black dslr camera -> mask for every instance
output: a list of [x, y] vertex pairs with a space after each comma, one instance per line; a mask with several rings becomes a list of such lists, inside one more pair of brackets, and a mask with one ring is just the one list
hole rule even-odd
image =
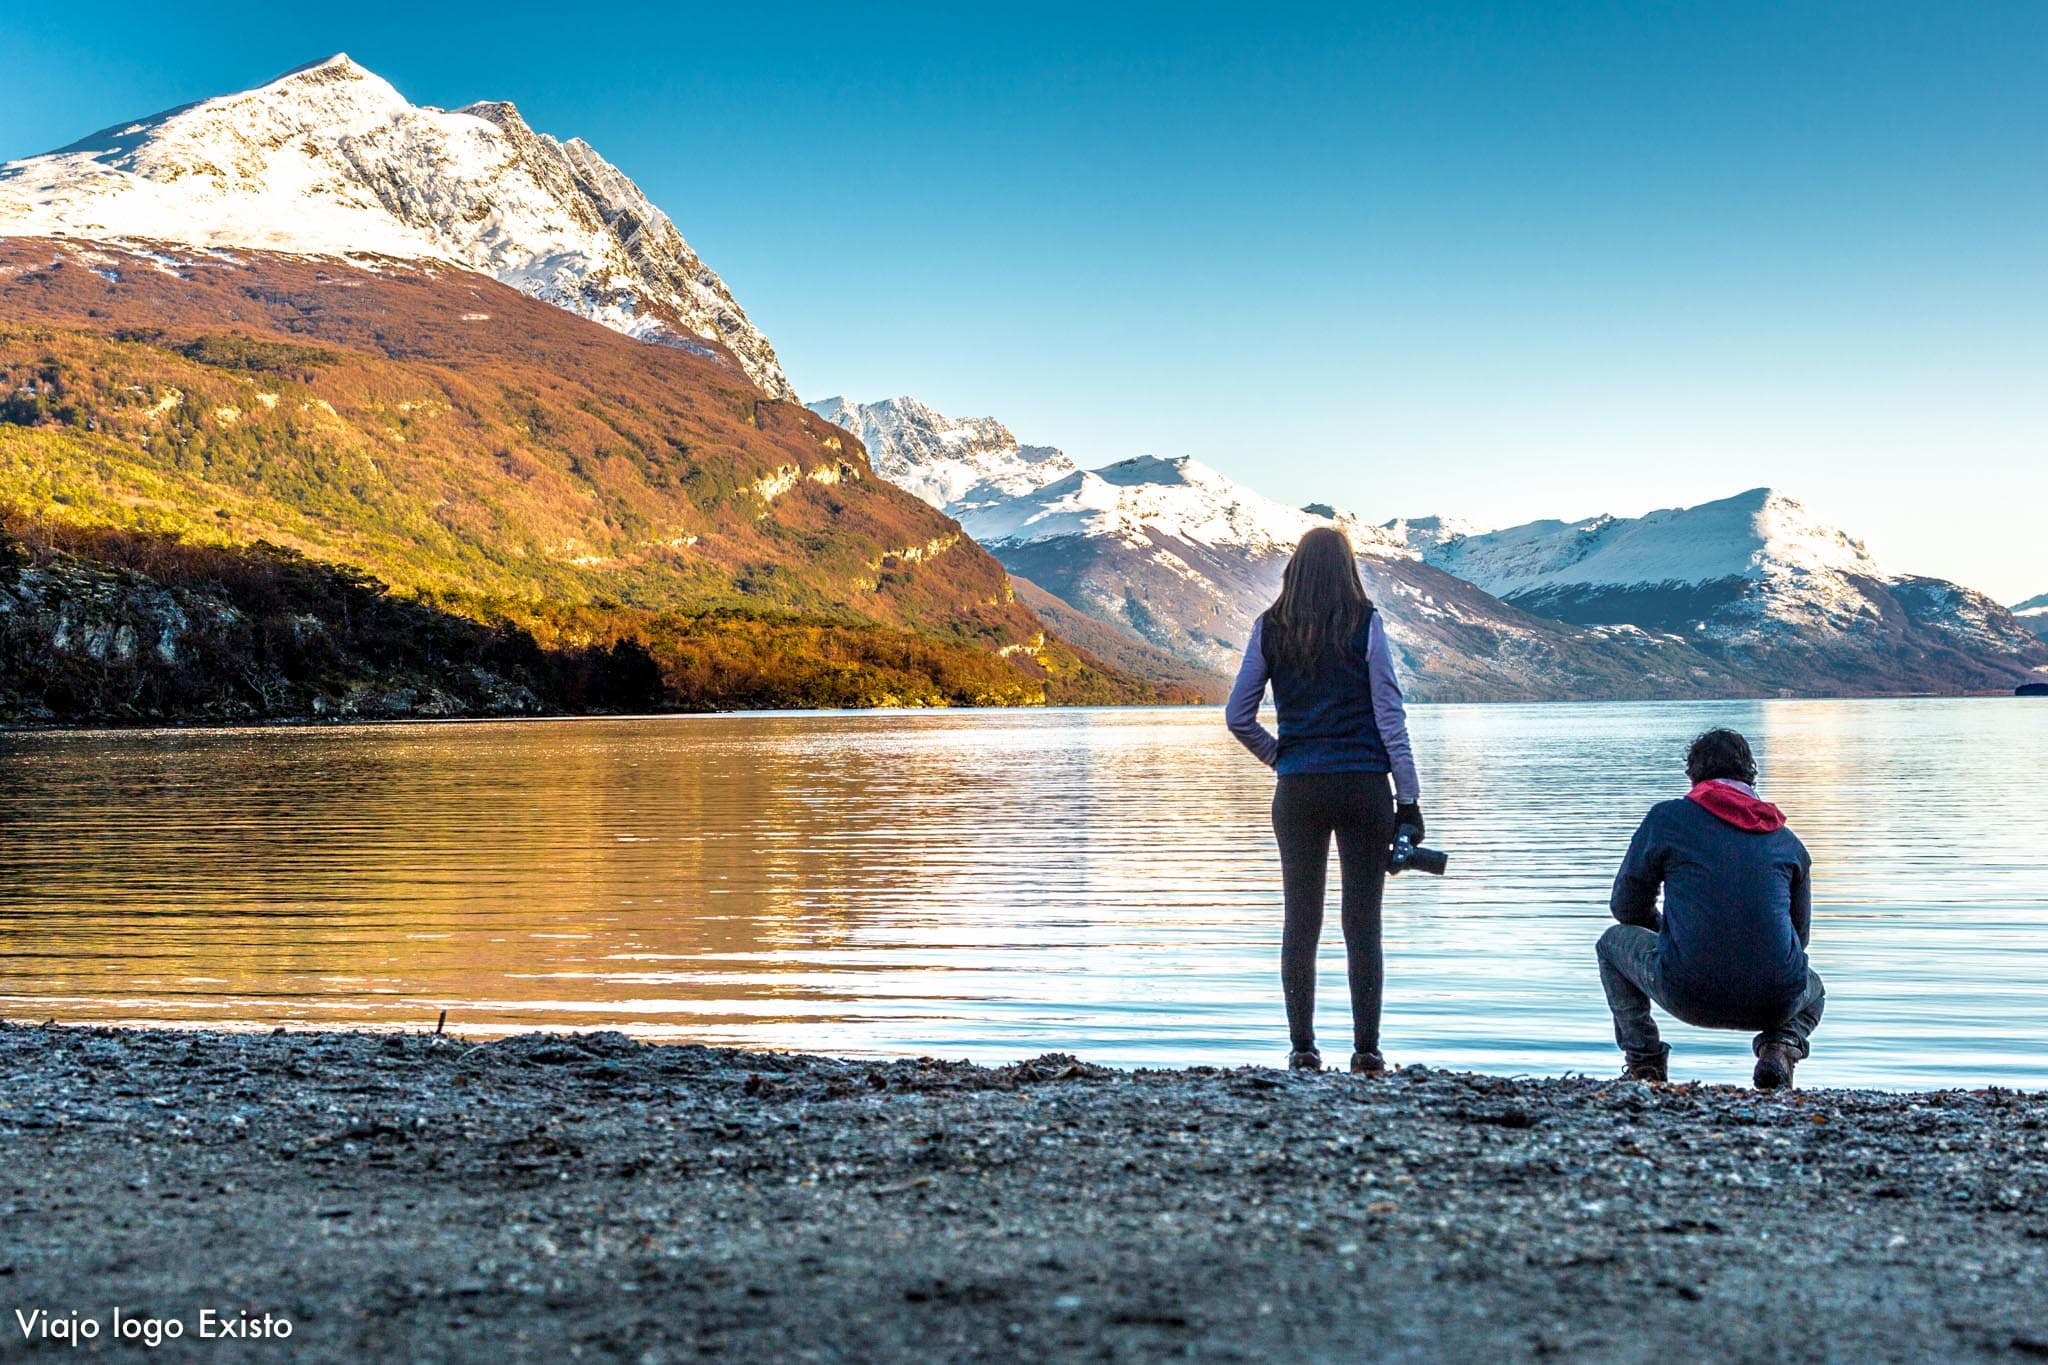
[[1410, 869], [1436, 876], [1444, 876], [1447, 865], [1447, 854], [1414, 842], [1415, 830], [1413, 826], [1405, 824], [1398, 828], [1389, 856], [1388, 871], [1391, 876]]

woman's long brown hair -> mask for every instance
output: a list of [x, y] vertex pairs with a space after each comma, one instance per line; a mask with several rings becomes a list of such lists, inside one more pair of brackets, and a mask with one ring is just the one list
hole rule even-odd
[[1371, 609], [1348, 537], [1336, 528], [1318, 527], [1305, 533], [1285, 570], [1280, 596], [1266, 614], [1264, 636], [1275, 657], [1297, 672], [1313, 673], [1331, 644], [1348, 640], [1362, 627]]

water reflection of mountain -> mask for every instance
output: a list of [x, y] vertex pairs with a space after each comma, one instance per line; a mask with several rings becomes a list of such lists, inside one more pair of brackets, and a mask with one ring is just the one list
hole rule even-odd
[[[273, 731], [0, 734], [0, 1014], [16, 1018], [432, 1023], [443, 1004], [458, 1031], [527, 1026], [627, 1027], [649, 1036], [834, 1051], [926, 1052], [994, 1060], [1060, 1049], [1122, 1064], [1271, 1061], [1285, 1052], [1277, 992], [1278, 881], [1266, 812], [1271, 777], [1234, 747], [1213, 710], [833, 713]], [[1813, 1083], [2038, 1083], [2048, 879], [2028, 784], [2048, 761], [2048, 711], [1987, 700], [1417, 707], [1414, 718], [1433, 840], [1454, 853], [1452, 877], [1399, 879], [1387, 900], [1388, 1032], [1403, 1060], [1539, 1073], [1608, 1066], [1611, 1045], [1590, 958], [1616, 860], [1648, 804], [1682, 794], [1685, 741], [1710, 723], [1740, 727], [1757, 743], [1766, 796], [1781, 803], [1817, 857], [1816, 954], [1843, 983]], [[1746, 1078], [1742, 1039], [1686, 1034], [1707, 1075]], [[1342, 1037], [1343, 998], [1335, 916], [1327, 927], [1322, 1030]]]
[[[487, 1003], [470, 1021], [688, 1015], [699, 1002], [787, 1000], [792, 1019], [830, 993], [815, 971], [948, 970], [944, 954], [1028, 951], [1025, 925], [1061, 908], [1121, 900], [1120, 921], [1141, 924], [1159, 911], [1143, 859], [1096, 843], [1099, 808], [1124, 798], [1123, 778], [1159, 781], [1175, 770], [1175, 734], [1117, 729], [1048, 749], [1042, 726], [991, 720], [964, 746], [954, 731], [849, 715], [823, 734], [814, 718], [761, 716], [658, 721], [14, 737], [0, 753], [11, 788], [48, 794], [15, 808], [0, 915], [10, 995], [30, 994], [120, 1016], [422, 1020], [446, 1001]], [[1208, 822], [1184, 810], [1172, 823], [1191, 830]]]

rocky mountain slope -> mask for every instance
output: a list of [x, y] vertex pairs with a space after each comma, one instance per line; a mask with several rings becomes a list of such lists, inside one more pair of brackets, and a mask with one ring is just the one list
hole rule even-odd
[[1127, 675], [1153, 681], [1180, 699], [1192, 702], [1222, 703], [1228, 691], [1228, 680], [1223, 674], [1164, 651], [1123, 623], [1087, 614], [1014, 571], [1010, 579], [1019, 601], [1030, 608], [1059, 638]]
[[719, 359], [685, 348], [647, 346], [479, 275], [384, 258], [372, 269], [266, 253], [0, 239], [0, 503], [63, 526], [116, 528], [225, 548], [275, 545], [358, 572], [481, 622], [512, 621], [550, 650], [633, 642], [660, 665], [664, 704], [705, 706], [1122, 700], [1156, 697], [1060, 643], [1014, 595], [1004, 570], [942, 514], [875, 476], [857, 440], [795, 405], [765, 397]]
[[861, 438], [878, 475], [958, 518], [1076, 472], [1074, 462], [1057, 448], [1022, 445], [1006, 427], [992, 418], [951, 419], [913, 398], [901, 397], [860, 405], [841, 396], [808, 404], [810, 410]]
[[509, 102], [482, 102], [454, 112], [413, 105], [381, 78], [339, 54], [242, 93], [210, 99], [104, 130], [57, 151], [0, 166], [0, 236], [51, 236], [294, 253], [373, 263], [380, 257], [439, 262], [481, 273], [631, 336], [726, 358], [771, 397], [795, 397], [770, 345], [720, 280], [631, 181], [578, 138], [563, 143], [529, 128]]
[[2048, 641], [2048, 594], [2043, 594], [2014, 605], [2011, 609], [2016, 620], [2036, 635]]

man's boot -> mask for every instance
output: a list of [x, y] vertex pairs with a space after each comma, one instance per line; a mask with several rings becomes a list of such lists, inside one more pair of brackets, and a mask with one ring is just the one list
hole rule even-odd
[[1620, 1079], [1637, 1081], [1653, 1084], [1665, 1084], [1668, 1080], [1668, 1069], [1669, 1047], [1665, 1046], [1655, 1057], [1644, 1058], [1627, 1057], [1624, 1073]]
[[1753, 1075], [1753, 1082], [1757, 1089], [1767, 1091], [1793, 1088], [1794, 1068], [1801, 1058], [1798, 1049], [1792, 1044], [1781, 1042], [1770, 1042], [1759, 1049]]

